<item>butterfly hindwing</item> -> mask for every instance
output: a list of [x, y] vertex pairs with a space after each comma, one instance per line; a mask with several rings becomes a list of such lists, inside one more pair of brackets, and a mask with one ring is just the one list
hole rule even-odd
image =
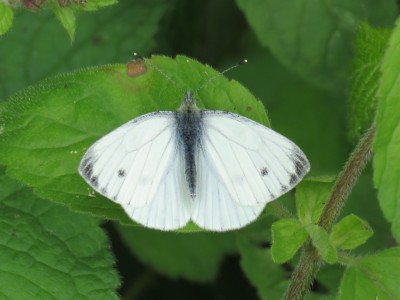
[[197, 187], [196, 198], [193, 204], [192, 214], [191, 218], [197, 225], [207, 230], [218, 231], [225, 231], [240, 228], [255, 220], [263, 210], [265, 205], [264, 203], [251, 206], [247, 205], [243, 205], [233, 200], [225, 185], [220, 177], [216, 168], [213, 163], [209, 158], [209, 154], [203, 150], [198, 153], [197, 163], [198, 167], [197, 178]]
[[135, 207], [127, 205], [123, 205], [123, 208], [130, 217], [137, 222], [147, 227], [163, 230], [175, 230], [184, 227], [190, 218], [191, 212], [191, 206], [192, 202], [189, 196], [189, 192], [187, 184], [185, 180], [183, 160], [180, 158], [179, 153], [176, 153], [168, 171], [165, 175], [153, 199], [143, 207]]

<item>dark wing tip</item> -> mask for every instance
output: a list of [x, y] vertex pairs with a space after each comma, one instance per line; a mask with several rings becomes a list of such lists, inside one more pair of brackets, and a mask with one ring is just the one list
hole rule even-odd
[[309, 172], [310, 168], [310, 164], [308, 160], [305, 155], [300, 149], [296, 148], [292, 153], [291, 158], [294, 164], [295, 169], [295, 173], [291, 174], [290, 181], [290, 185], [294, 185], [298, 182]]

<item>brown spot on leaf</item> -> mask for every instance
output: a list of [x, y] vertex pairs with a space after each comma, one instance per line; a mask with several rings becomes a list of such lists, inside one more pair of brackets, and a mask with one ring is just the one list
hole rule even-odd
[[130, 77], [136, 77], [141, 75], [147, 72], [147, 68], [143, 60], [138, 60], [134, 61], [129, 61], [127, 64], [127, 75]]

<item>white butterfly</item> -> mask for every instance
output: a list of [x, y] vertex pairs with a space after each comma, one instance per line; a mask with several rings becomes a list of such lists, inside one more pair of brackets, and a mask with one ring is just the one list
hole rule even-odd
[[79, 172], [93, 189], [122, 206], [131, 219], [147, 227], [163, 230], [175, 230], [183, 227], [191, 220], [200, 227], [208, 230], [223, 231], [240, 228], [255, 220], [263, 210], [266, 204], [293, 188], [311, 168], [305, 154], [291, 141], [263, 125], [242, 116], [229, 112], [198, 109], [192, 92], [187, 92], [178, 111], [165, 111], [150, 113], [139, 117], [121, 126], [99, 140], [89, 148], [80, 163]]

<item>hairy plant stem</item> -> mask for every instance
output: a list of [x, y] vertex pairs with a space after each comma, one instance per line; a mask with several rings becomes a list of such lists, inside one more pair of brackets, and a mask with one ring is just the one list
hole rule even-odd
[[[322, 227], [328, 232], [331, 230], [343, 206], [349, 195], [352, 188], [369, 160], [371, 155], [372, 145], [375, 135], [376, 128], [374, 123], [362, 138], [361, 138], [335, 183], [327, 202], [317, 224]], [[309, 240], [303, 248], [299, 262], [294, 271], [288, 288], [284, 297], [285, 300], [300, 300], [304, 298], [310, 287], [323, 261], [314, 247]]]

